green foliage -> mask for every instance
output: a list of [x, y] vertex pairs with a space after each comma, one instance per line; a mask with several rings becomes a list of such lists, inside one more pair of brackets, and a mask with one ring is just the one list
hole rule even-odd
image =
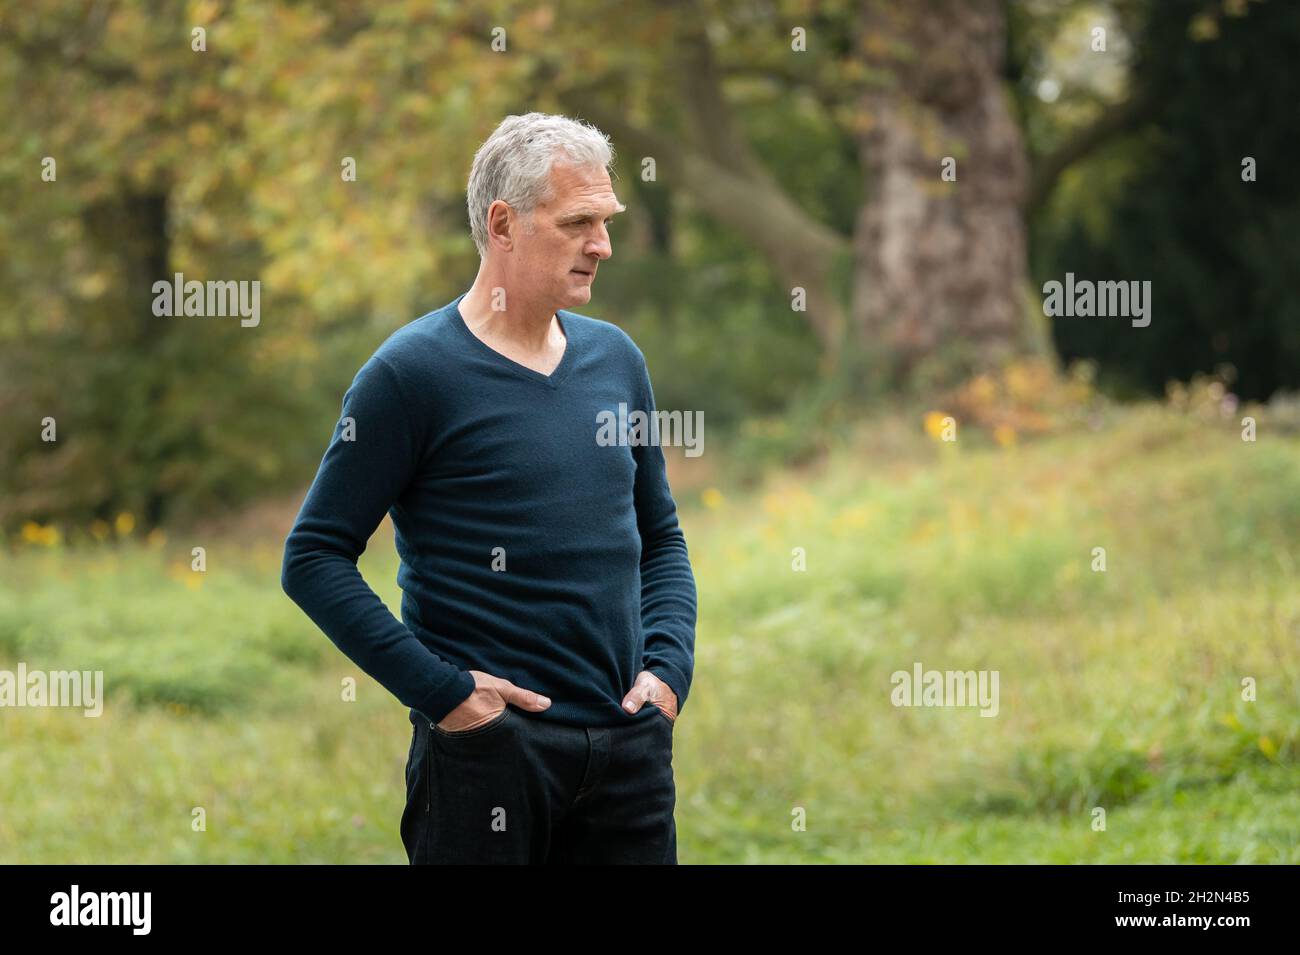
[[[620, 43], [608, 44], [608, 24], [567, 3], [561, 43], [557, 11], [521, 2], [499, 3], [489, 18], [455, 6], [408, 5], [355, 13], [252, 0], [227, 8], [209, 4], [115, 4], [87, 14], [76, 2], [7, 12], [0, 34], [0, 104], [17, 147], [0, 155], [0, 282], [14, 293], [0, 322], [0, 533], [15, 534], [26, 522], [59, 526], [68, 537], [127, 512], [142, 529], [221, 510], [304, 480], [316, 461], [351, 375], [387, 333], [464, 291], [478, 265], [465, 221], [464, 183], [473, 151], [502, 115], [534, 108], [562, 109], [554, 94], [602, 76], [621, 84], [636, 76], [650, 124], [669, 128], [675, 111], [656, 51], [671, 43], [676, 26], [647, 4], [620, 15]], [[620, 268], [608, 271], [592, 313], [628, 326], [649, 355], [662, 407], [706, 410], [712, 426], [725, 430], [752, 413], [777, 411], [800, 382], [815, 378], [816, 342], [753, 249], [700, 215], [671, 182], [655, 186], [676, 250], [657, 249], [643, 240], [647, 211], [632, 203], [643, 228], [619, 243]], [[824, 111], [813, 110], [759, 76], [748, 78], [738, 114], [797, 202], [847, 228], [858, 186], [844, 136]], [[177, 272], [189, 279], [259, 280], [264, 316], [255, 329], [232, 320], [153, 316], [151, 284]], [[768, 43], [762, 23], [753, 23], [736, 40], [752, 54]], [[507, 28], [509, 55], [492, 53], [488, 27]], [[823, 28], [844, 31], [849, 12], [828, 8]], [[55, 182], [39, 178], [47, 155], [58, 162]], [[41, 441], [41, 421], [57, 422], [57, 442]], [[190, 29], [206, 29], [206, 50], [194, 50]], [[835, 63], [823, 61], [821, 82], [834, 83]], [[356, 181], [342, 178], [344, 159], [356, 161]], [[636, 156], [622, 156], [622, 171], [636, 174]]]
[[[262, 0], [228, 5], [170, 2], [94, 7], [67, 1], [5, 11], [0, 29], [0, 104], [12, 148], [0, 151], [0, 279], [7, 296], [0, 329], [0, 534], [56, 523], [69, 537], [126, 512], [143, 528], [211, 513], [305, 481], [316, 462], [352, 373], [387, 333], [464, 291], [478, 266], [465, 220], [464, 183], [472, 153], [503, 114], [537, 108], [575, 113], [587, 96], [667, 143], [687, 143], [725, 168], [738, 157], [709, 154], [708, 129], [693, 129], [673, 52], [703, 23], [737, 131], [794, 206], [838, 236], [852, 235], [869, 189], [858, 154], [864, 90], [888, 80], [862, 61], [857, 3], [783, 1], [739, 13], [723, 2], [679, 9], [624, 4], [616, 24], [585, 0], [546, 5], [510, 0], [483, 11], [445, 3], [348, 10]], [[1223, 359], [1236, 364], [1246, 397], [1295, 380], [1298, 321], [1289, 281], [1297, 203], [1285, 145], [1294, 137], [1293, 72], [1298, 16], [1283, 3], [1211, 4], [1188, 35], [1188, 3], [1033, 3], [1009, 4], [1010, 78], [1031, 152], [1051, 152], [1128, 91], [1120, 55], [1100, 62], [1076, 41], [1079, 26], [1100, 15], [1137, 52], [1129, 81], [1162, 94], [1160, 118], [1067, 174], [1033, 225], [1033, 270], [1037, 283], [1067, 271], [1153, 279], [1158, 314], [1151, 327], [1117, 335], [1100, 323], [1056, 324], [1066, 354], [1097, 354], [1100, 385], [1130, 395]], [[789, 292], [747, 236], [716, 223], [679, 179], [638, 182], [642, 144], [616, 134], [628, 219], [590, 313], [626, 326], [647, 353], [661, 407], [704, 411], [714, 436], [734, 432], [737, 470], [816, 460], [865, 409], [885, 405], [882, 355], [824, 355], [803, 314], [789, 310]], [[149, 284], [179, 271], [191, 279], [261, 280], [264, 318], [253, 330], [228, 320], [153, 317]], [[916, 371], [921, 384], [946, 381], [971, 360], [956, 341]], [[1075, 78], [1050, 105], [1033, 95], [1041, 71], [1063, 61]], [[831, 283], [847, 304], [857, 289], [847, 255]], [[793, 24], [808, 28], [809, 54], [792, 57], [787, 38]], [[1259, 182], [1239, 182], [1240, 156], [1259, 160]], [[491, 52], [490, 29], [507, 28], [509, 54]], [[193, 51], [188, 28], [207, 28], [207, 50]], [[44, 418], [58, 421], [58, 443], [39, 439]], [[44, 157], [58, 160], [57, 182], [40, 181]], [[344, 158], [356, 160], [356, 182], [341, 177]]]
[[[1207, 4], [1180, 2], [1137, 4], [1131, 87], [1160, 103], [1150, 121], [1065, 174], [1053, 202], [1036, 217], [1031, 236], [1031, 265], [1037, 286], [1072, 271], [1078, 279], [1150, 280], [1153, 316], [1150, 326], [1134, 330], [1105, 319], [1055, 319], [1055, 341], [1064, 360], [1087, 355], [1100, 361], [1103, 381], [1158, 394], [1169, 381], [1228, 362], [1241, 373], [1234, 390], [1247, 399], [1264, 400], [1277, 389], [1300, 385], [1300, 311], [1289, 278], [1300, 269], [1300, 247], [1292, 238], [1300, 227], [1300, 186], [1291, 172], [1300, 120], [1294, 105], [1300, 98], [1296, 72], [1279, 67], [1300, 55], [1300, 7], [1278, 2]], [[1027, 96], [1030, 124], [1044, 148], [1065, 137], [1057, 120], [1072, 100], [1037, 106]], [[1256, 181], [1242, 181], [1244, 158], [1256, 160]]]

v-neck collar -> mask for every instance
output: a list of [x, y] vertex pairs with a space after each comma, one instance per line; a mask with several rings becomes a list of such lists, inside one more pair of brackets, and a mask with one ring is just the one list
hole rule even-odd
[[573, 355], [575, 348], [574, 335], [577, 323], [563, 321], [562, 310], [556, 309], [555, 316], [566, 338], [566, 345], [560, 361], [549, 376], [513, 360], [496, 350], [479, 338], [468, 326], [459, 308], [459, 304], [468, 291], [457, 298], [452, 304], [451, 320], [476, 348], [487, 354], [510, 371], [529, 379], [556, 388], [567, 375], [573, 363]]

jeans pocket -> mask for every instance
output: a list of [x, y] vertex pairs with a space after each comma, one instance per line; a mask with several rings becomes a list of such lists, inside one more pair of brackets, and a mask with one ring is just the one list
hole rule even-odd
[[491, 731], [503, 725], [511, 715], [512, 711], [508, 703], [504, 710], [488, 722], [480, 726], [465, 730], [457, 731], [449, 731], [441, 728], [437, 724], [433, 724], [433, 730], [443, 739], [458, 739], [477, 736]]

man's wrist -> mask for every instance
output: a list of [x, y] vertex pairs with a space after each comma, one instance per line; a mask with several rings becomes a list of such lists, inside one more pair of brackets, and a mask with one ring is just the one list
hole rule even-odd
[[423, 715], [432, 723], [439, 723], [451, 712], [472, 695], [477, 685], [472, 674], [463, 670], [458, 670], [455, 677], [444, 682], [414, 708]]

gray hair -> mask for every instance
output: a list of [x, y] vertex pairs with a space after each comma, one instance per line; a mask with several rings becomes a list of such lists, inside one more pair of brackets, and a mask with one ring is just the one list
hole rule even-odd
[[528, 218], [537, 205], [552, 198], [550, 172], [554, 163], [563, 160], [576, 165], [611, 167], [614, 161], [614, 151], [608, 136], [589, 124], [559, 115], [531, 112], [526, 114], [507, 116], [480, 147], [474, 158], [468, 182], [467, 203], [472, 235], [481, 258], [487, 255], [487, 211], [494, 200], [503, 200]]

